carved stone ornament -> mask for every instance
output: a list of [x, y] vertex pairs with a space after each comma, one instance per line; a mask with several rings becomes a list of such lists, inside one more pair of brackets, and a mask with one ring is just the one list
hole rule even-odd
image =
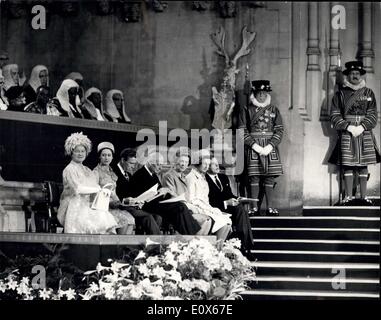
[[142, 10], [141, 1], [127, 0], [121, 0], [123, 20], [127, 22], [139, 22], [141, 18], [142, 14]]
[[231, 18], [236, 16], [237, 10], [237, 3], [234, 1], [220, 1], [222, 0], [218, 1], [218, 7], [222, 18]]
[[112, 10], [111, 6], [111, 2], [107, 0], [97, 0], [96, 4], [97, 12], [98, 15], [102, 15], [103, 16], [111, 14]]
[[8, 8], [9, 17], [14, 19], [18, 19], [26, 16], [27, 14], [27, 7], [25, 1], [17, 1], [14, 0], [5, 2], [7, 4]]
[[251, 8], [265, 8], [266, 6], [266, 2], [264, 1], [248, 1], [248, 6]]
[[146, 2], [149, 6], [151, 8], [156, 12], [162, 12], [167, 8], [168, 4], [166, 1], [154, 0], [145, 0]]
[[208, 9], [208, 1], [192, 1], [192, 9], [195, 10], [200, 11], [204, 11]]

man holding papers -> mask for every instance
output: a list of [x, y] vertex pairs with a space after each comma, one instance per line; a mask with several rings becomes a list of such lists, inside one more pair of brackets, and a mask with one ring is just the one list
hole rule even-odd
[[250, 218], [239, 200], [232, 192], [228, 177], [220, 172], [219, 164], [217, 159], [213, 157], [211, 160], [209, 168], [206, 177], [209, 187], [209, 201], [212, 207], [216, 207], [223, 211], [230, 213], [232, 216], [233, 225], [237, 236], [241, 241], [242, 245], [242, 250], [245, 252], [253, 249], [253, 238], [251, 230]]
[[134, 149], [126, 148], [121, 153], [119, 162], [114, 169], [114, 171], [118, 178], [116, 184], [116, 194], [122, 201], [128, 211], [135, 218], [136, 228], [136, 234], [142, 233], [155, 235], [161, 235], [160, 227], [162, 222], [161, 216], [144, 211], [141, 208], [143, 204], [128, 198], [128, 190], [133, 187], [130, 183], [137, 162], [136, 157], [136, 152]]
[[185, 195], [187, 192], [187, 186], [185, 176], [186, 176], [185, 171], [187, 170], [189, 163], [189, 158], [187, 154], [177, 152], [175, 162], [175, 167], [166, 172], [163, 177], [163, 186], [169, 189], [172, 193], [178, 195], [177, 199], [184, 201], [185, 205], [193, 212], [193, 216], [200, 225], [202, 229], [196, 234], [203, 235], [208, 235], [212, 224], [211, 218], [205, 214], [199, 213], [199, 210], [185, 199]]
[[142, 208], [145, 211], [160, 215], [167, 224], [172, 224], [175, 230], [184, 235], [194, 235], [198, 233], [201, 228], [186, 205], [182, 202], [161, 203], [161, 201], [169, 199], [178, 196], [166, 188], [163, 187], [158, 177], [161, 171], [164, 160], [161, 154], [157, 152], [152, 152], [146, 157], [144, 166], [137, 171], [132, 177], [130, 181], [131, 187], [127, 196], [133, 197], [137, 197], [151, 188], [157, 186], [157, 193], [151, 199], [147, 199]]

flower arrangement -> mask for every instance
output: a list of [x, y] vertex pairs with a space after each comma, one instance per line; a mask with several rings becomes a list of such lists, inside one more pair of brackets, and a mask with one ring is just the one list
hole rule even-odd
[[221, 243], [213, 244], [204, 239], [195, 238], [189, 242], [173, 242], [166, 246], [162, 246], [147, 239], [145, 250], [135, 251], [128, 262], [109, 260], [111, 266], [103, 266], [99, 262], [95, 270], [85, 272], [82, 280], [88, 284], [76, 290], [72, 288], [63, 291], [60, 286], [57, 291], [50, 289], [34, 289], [30, 286], [28, 277], [24, 277], [20, 280], [16, 273], [11, 273], [4, 279], [0, 281], [0, 301], [3, 293], [12, 290], [16, 299], [41, 299], [114, 300], [188, 300], [220, 300], [241, 299], [240, 293], [248, 288], [248, 284], [255, 280], [255, 273], [253, 264], [243, 256], [240, 250], [240, 240], [234, 239]]

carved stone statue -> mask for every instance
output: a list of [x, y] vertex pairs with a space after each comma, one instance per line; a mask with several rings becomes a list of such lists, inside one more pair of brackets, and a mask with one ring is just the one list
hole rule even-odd
[[242, 30], [242, 45], [235, 55], [231, 59], [225, 49], [225, 32], [222, 27], [215, 33], [211, 35], [214, 42], [218, 48], [217, 53], [225, 58], [225, 67], [220, 92], [214, 86], [212, 89], [214, 105], [214, 116], [212, 124], [214, 128], [223, 130], [232, 127], [232, 115], [235, 104], [235, 90], [236, 76], [240, 71], [237, 67], [237, 63], [239, 58], [250, 53], [249, 47], [255, 38], [256, 34], [255, 32], [248, 32], [246, 26]]

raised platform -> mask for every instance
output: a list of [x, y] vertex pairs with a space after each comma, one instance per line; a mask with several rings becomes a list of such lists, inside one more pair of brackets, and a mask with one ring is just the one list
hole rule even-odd
[[8, 232], [0, 232], [0, 247], [2, 242], [23, 243], [57, 243], [68, 244], [91, 245], [131, 245], [135, 246], [144, 245], [149, 237], [151, 241], [163, 244], [168, 244], [174, 241], [188, 242], [196, 237], [206, 239], [212, 243], [216, 242], [216, 236], [202, 236], [180, 235], [112, 235], [90, 234], [65, 234], [43, 233]]
[[154, 242], [162, 244], [168, 244], [174, 241], [188, 242], [195, 238], [202, 238], [214, 243], [216, 242], [216, 236], [165, 235], [95, 235], [73, 234], [28, 233], [15, 232], [0, 232], [0, 251], [10, 258], [20, 255], [37, 256], [42, 254], [52, 253], [53, 250], [64, 247], [62, 254], [65, 260], [72, 262], [83, 271], [93, 269], [99, 261], [103, 264], [107, 263], [107, 259], [117, 259], [122, 257], [128, 251], [141, 248], [145, 245], [148, 238]]

